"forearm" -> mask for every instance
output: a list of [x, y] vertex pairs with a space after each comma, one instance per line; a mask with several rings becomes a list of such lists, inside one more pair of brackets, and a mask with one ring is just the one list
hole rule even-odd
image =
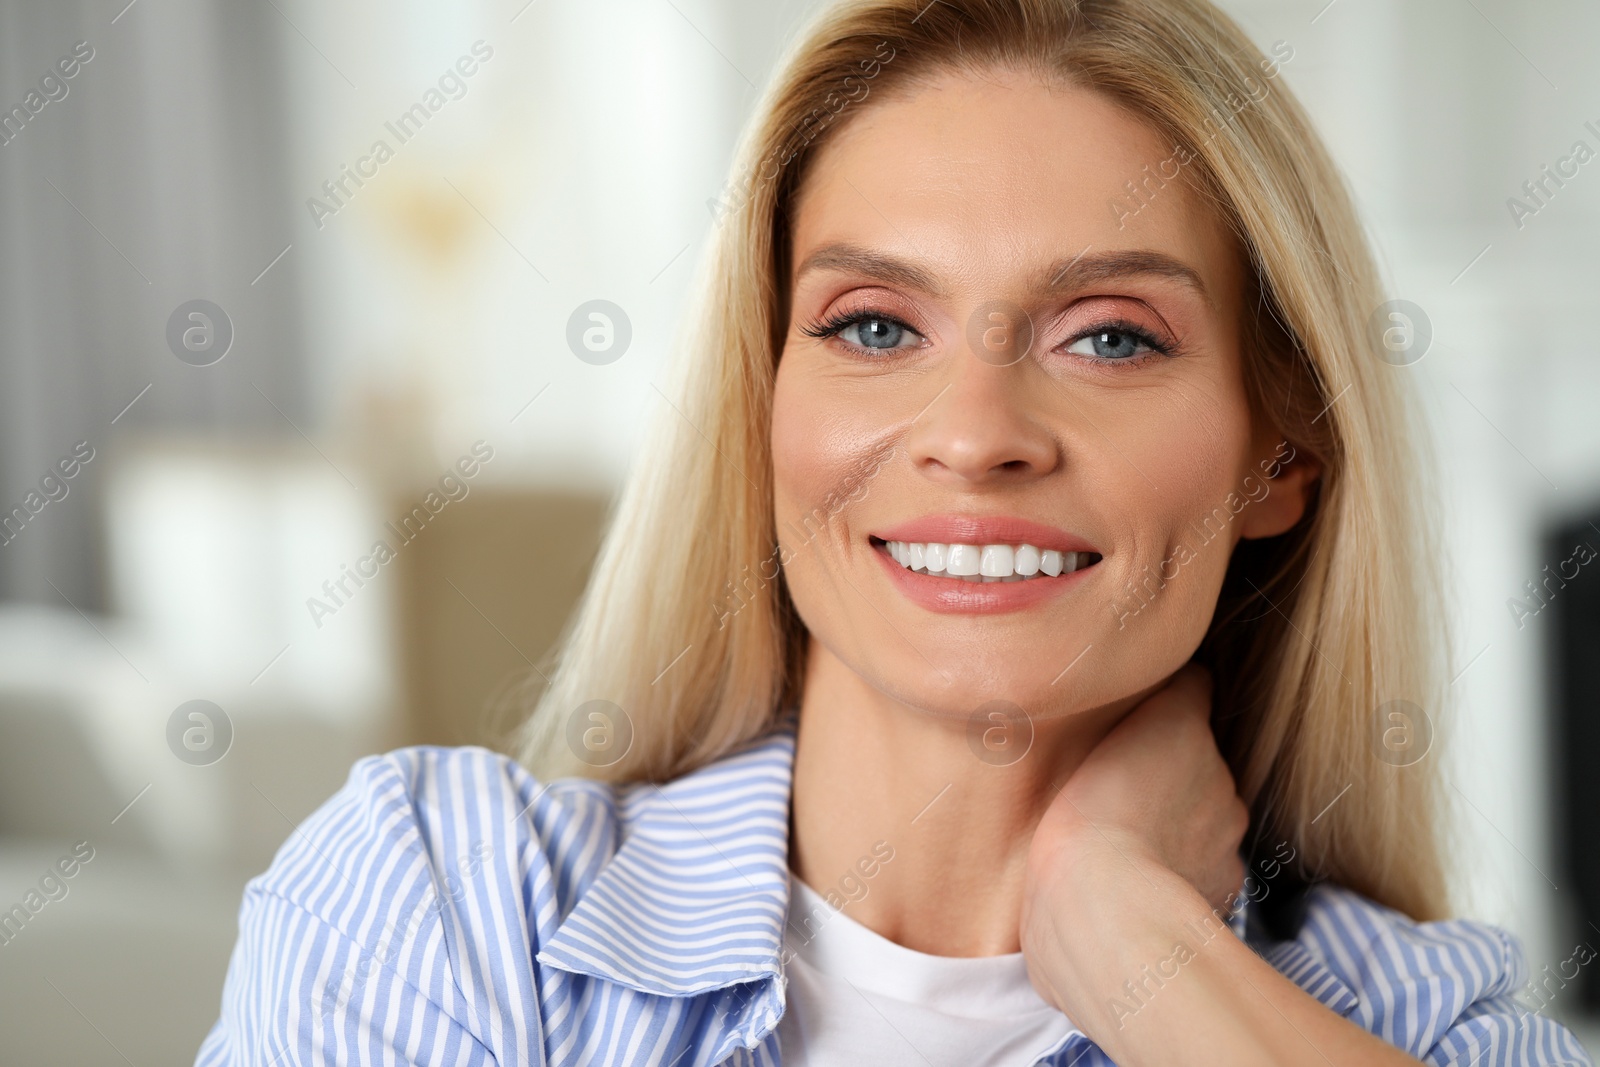
[[1420, 1062], [1328, 1009], [1264, 961], [1230, 931], [1225, 922], [1183, 878], [1158, 865], [1139, 861], [1107, 843], [1080, 850], [1054, 879], [1047, 913], [1033, 917], [1029, 957], [1036, 983], [1046, 987], [1056, 1002], [1116, 1063], [1129, 1067], [1225, 1063], [1236, 1065], [1328, 1064], [1332, 1067], [1399, 1067]]

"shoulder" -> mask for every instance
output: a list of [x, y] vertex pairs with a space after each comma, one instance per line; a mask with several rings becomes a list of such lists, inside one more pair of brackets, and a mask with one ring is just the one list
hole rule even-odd
[[594, 1062], [594, 1050], [627, 1048], [626, 1063], [668, 1063], [693, 1048], [712, 1054], [711, 1062], [762, 1055], [782, 1008], [778, 957], [787, 898], [787, 806], [793, 730], [789, 724], [667, 783], [617, 785], [573, 778], [541, 782], [510, 758], [479, 748], [414, 747], [358, 761], [343, 787], [291, 833], [268, 870], [249, 884], [239, 914], [239, 935], [224, 984], [220, 1016], [198, 1056], [206, 1067], [390, 1062], [411, 1065]]
[[[610, 784], [575, 778], [541, 782], [510, 757], [479, 747], [418, 746], [361, 759], [353, 767], [344, 786], [290, 834], [268, 870], [250, 884], [247, 894], [275, 896], [307, 911], [340, 932], [359, 937], [375, 913], [394, 906], [393, 895], [413, 896], [436, 912], [489, 882], [531, 892], [542, 878], [558, 870], [576, 870], [565, 858], [573, 850], [604, 857], [614, 852], [619, 829], [619, 794]], [[563, 897], [574, 886], [551, 886]]]
[[1498, 926], [1466, 919], [1420, 922], [1349, 889], [1325, 883], [1309, 890], [1304, 922], [1296, 941], [1312, 949], [1345, 979], [1366, 985], [1378, 980], [1402, 981], [1416, 976], [1443, 974], [1482, 996], [1513, 992], [1526, 981], [1526, 966], [1519, 942]]
[[254, 885], [310, 905], [324, 898], [317, 887], [329, 884], [329, 858], [314, 847], [318, 842], [339, 848], [341, 872], [360, 881], [374, 878], [373, 862], [380, 856], [427, 867], [444, 882], [466, 856], [499, 854], [503, 860], [526, 861], [533, 852], [555, 850], [576, 826], [591, 834], [613, 829], [618, 809], [618, 791], [606, 783], [572, 778], [541, 782], [510, 757], [479, 747], [418, 746], [363, 758], [354, 765], [344, 786], [291, 834], [269, 870]]
[[[248, 884], [241, 909], [239, 937], [225, 983], [221, 1017], [202, 1050], [200, 1063], [245, 1062], [237, 1043], [246, 1037], [300, 1053], [282, 1063], [333, 1063], [346, 1033], [360, 1033], [376, 1059], [406, 1034], [427, 1033], [441, 1062], [491, 1062], [518, 1042], [502, 1015], [506, 993], [534, 998], [537, 984], [530, 953], [616, 849], [624, 800], [608, 784], [574, 779], [541, 782], [509, 757], [483, 749], [424, 746], [363, 758], [354, 765], [343, 787], [290, 833], [268, 870]], [[407, 1054], [403, 1062], [432, 1062], [432, 1057]]]
[[1537, 1011], [1550, 996], [1538, 996], [1519, 940], [1498, 926], [1469, 919], [1419, 921], [1346, 888], [1324, 883], [1308, 890], [1303, 923], [1293, 940], [1275, 945], [1265, 953], [1272, 962], [1316, 995], [1315, 985], [1323, 986], [1319, 998], [1368, 1030], [1432, 1064], [1468, 1063], [1494, 1049], [1483, 1063], [1589, 1065], [1591, 1061], [1569, 1031]]

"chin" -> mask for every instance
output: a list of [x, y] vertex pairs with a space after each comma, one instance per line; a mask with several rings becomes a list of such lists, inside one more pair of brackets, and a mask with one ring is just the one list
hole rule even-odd
[[1062, 674], [1062, 669], [1073, 662], [1073, 655], [1061, 659], [1060, 666], [1054, 666], [1054, 659], [1035, 658], [1031, 663], [1019, 663], [1012, 657], [978, 660], [968, 657], [959, 663], [930, 654], [929, 659], [943, 668], [944, 678], [913, 652], [910, 663], [901, 657], [886, 671], [863, 670], [866, 677], [873, 679], [875, 687], [898, 702], [937, 717], [964, 722], [978, 716], [989, 704], [1004, 703], [1032, 719], [1047, 719], [1075, 713], [1115, 699], [1115, 695], [1091, 694], [1073, 675], [1084, 666], [1087, 657]]

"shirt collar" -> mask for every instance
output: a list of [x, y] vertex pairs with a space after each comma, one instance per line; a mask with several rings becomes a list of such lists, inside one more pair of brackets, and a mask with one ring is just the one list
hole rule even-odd
[[[730, 999], [726, 1037], [751, 1046], [774, 1027], [784, 1007], [782, 976], [783, 931], [789, 903], [788, 838], [796, 717], [791, 709], [765, 734], [735, 752], [663, 785], [630, 786], [620, 799], [626, 840], [537, 956], [541, 963], [567, 972], [601, 978], [636, 991], [670, 997], [698, 995], [752, 983], [747, 993]], [[1227, 924], [1279, 971], [1333, 1011], [1347, 1017], [1360, 1002], [1330, 968], [1297, 941], [1263, 941], [1247, 936], [1248, 899]], [[700, 932], [725, 928], [740, 923], [740, 948], [699, 967], [685, 967], [685, 941]], [[1075, 1026], [1036, 1062], [1054, 1063], [1089, 1039]], [[662, 858], [695, 851], [693, 869], [684, 869]]]
[[[601, 978], [643, 993], [687, 997], [754, 981], [776, 985], [789, 895], [788, 832], [796, 718], [790, 711], [767, 733], [733, 753], [667, 783], [628, 786], [618, 795], [624, 842], [540, 952], [539, 962], [561, 970]], [[688, 946], [698, 934], [737, 928], [737, 946], [716, 954]]]

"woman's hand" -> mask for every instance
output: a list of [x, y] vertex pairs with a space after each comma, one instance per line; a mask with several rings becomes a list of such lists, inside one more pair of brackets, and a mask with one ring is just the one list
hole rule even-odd
[[1208, 671], [1192, 662], [1174, 674], [1167, 685], [1136, 706], [1096, 747], [1062, 789], [1042, 819], [1032, 843], [1029, 865], [1042, 873], [1059, 863], [1072, 863], [1080, 851], [1110, 848], [1133, 864], [1156, 864], [1184, 877], [1212, 906], [1227, 911], [1243, 885], [1245, 867], [1238, 850], [1249, 823], [1248, 808], [1238, 796], [1231, 774], [1216, 745], [1210, 725], [1211, 683]]
[[[1209, 909], [1219, 927], [1244, 880], [1244, 866], [1237, 852], [1249, 819], [1209, 727], [1211, 682], [1205, 669], [1190, 663], [1130, 712], [1088, 755], [1047, 809], [1030, 844], [1019, 935], [1032, 980], [1042, 994], [1083, 1027], [1105, 1007], [1104, 955], [1084, 950], [1092, 942], [1079, 931], [1124, 922], [1123, 914], [1107, 906], [1107, 894], [1131, 909], [1127, 921], [1142, 919], [1152, 910], [1165, 910], [1173, 890], [1187, 890], [1193, 906]], [[1143, 944], [1118, 944], [1128, 961], [1120, 967], [1132, 981], [1144, 961], [1169, 956], [1172, 942], [1150, 924]]]
[[1209, 727], [1210, 681], [1204, 669], [1190, 664], [1134, 709], [1094, 748], [1047, 809], [1029, 849], [1019, 935], [1034, 986], [1121, 1067], [1226, 1063], [1236, 1067], [1327, 1062], [1334, 1067], [1418, 1065], [1416, 1060], [1336, 1014], [1270, 966], [1231, 932], [1225, 921], [1243, 885], [1245, 869], [1238, 852], [1249, 818]]

